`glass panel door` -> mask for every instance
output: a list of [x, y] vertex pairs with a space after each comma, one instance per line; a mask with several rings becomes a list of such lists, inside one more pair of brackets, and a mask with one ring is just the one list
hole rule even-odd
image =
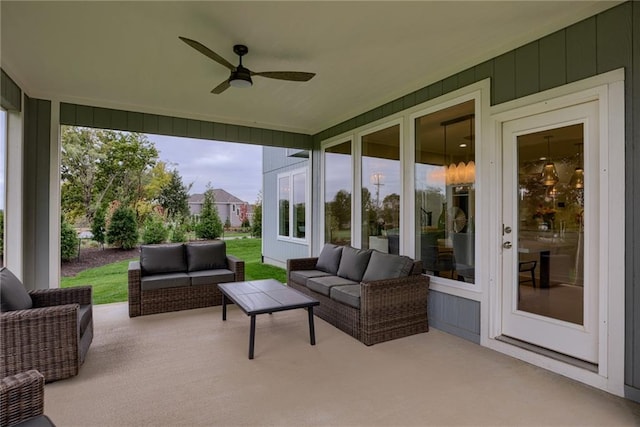
[[508, 122], [503, 125], [503, 197], [502, 274], [503, 303], [502, 312], [502, 334], [526, 342], [593, 363], [598, 362], [598, 276], [599, 197], [598, 180], [598, 155], [599, 151], [598, 102], [590, 102]]

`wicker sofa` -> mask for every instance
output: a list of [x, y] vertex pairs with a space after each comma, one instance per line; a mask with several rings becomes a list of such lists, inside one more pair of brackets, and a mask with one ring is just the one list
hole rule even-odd
[[173, 244], [161, 245], [142, 245], [140, 251], [140, 260], [131, 262], [128, 269], [129, 317], [212, 306], [222, 304], [222, 295], [217, 287], [218, 283], [244, 281], [244, 261], [227, 254], [224, 240], [204, 243]]
[[5, 427], [19, 426], [22, 427], [55, 427], [54, 423], [44, 413], [44, 376], [36, 370], [30, 370], [25, 372], [21, 372], [0, 379], [0, 426]]
[[287, 275], [288, 285], [305, 293], [319, 300], [321, 304], [313, 311], [317, 316], [359, 340], [365, 344], [369, 345], [428, 331], [427, 304], [429, 281], [428, 277], [422, 275], [421, 261], [398, 255], [387, 254], [374, 250], [364, 250], [330, 244], [326, 244], [318, 257], [291, 259], [287, 260]]

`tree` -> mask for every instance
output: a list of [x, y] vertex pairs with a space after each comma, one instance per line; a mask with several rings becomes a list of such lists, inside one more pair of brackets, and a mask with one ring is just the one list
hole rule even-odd
[[257, 198], [253, 211], [253, 221], [251, 233], [253, 237], [262, 237], [262, 192], [259, 192]]
[[156, 213], [152, 213], [154, 214], [149, 215], [145, 222], [143, 233], [142, 240], [144, 244], [157, 244], [165, 242], [167, 239], [169, 231], [164, 224], [164, 220], [162, 216]]
[[164, 209], [168, 219], [174, 219], [177, 217], [184, 217], [189, 216], [188, 193], [193, 185], [185, 186], [180, 175], [176, 169], [169, 173], [169, 180], [166, 185], [161, 188], [158, 197], [158, 202]]
[[106, 236], [106, 225], [105, 210], [106, 209], [102, 208], [97, 210], [94, 216], [91, 231], [93, 235], [93, 240], [99, 243], [103, 246], [105, 242]]
[[134, 248], [138, 242], [138, 233], [135, 213], [131, 208], [121, 205], [113, 212], [107, 233], [107, 243], [126, 250]]
[[330, 214], [335, 219], [338, 229], [339, 230], [350, 227], [351, 217], [351, 194], [345, 190], [339, 190], [336, 194], [333, 201], [330, 204]]
[[244, 203], [240, 205], [239, 210], [239, 218], [241, 222], [241, 228], [248, 228], [250, 227], [250, 223], [248, 215], [248, 204]]
[[222, 235], [223, 227], [217, 209], [214, 204], [215, 200], [213, 190], [209, 184], [204, 194], [203, 206], [200, 215], [200, 222], [197, 224], [195, 229], [196, 233], [196, 237], [203, 239], [216, 239]]
[[122, 200], [128, 205], [135, 206], [138, 201], [145, 198], [145, 185], [152, 183], [151, 170], [157, 161], [158, 153], [154, 146], [143, 134], [65, 126], [62, 130], [61, 185], [62, 210], [70, 221], [80, 217], [86, 224], [91, 224], [95, 213], [99, 207], [107, 205], [114, 200]]

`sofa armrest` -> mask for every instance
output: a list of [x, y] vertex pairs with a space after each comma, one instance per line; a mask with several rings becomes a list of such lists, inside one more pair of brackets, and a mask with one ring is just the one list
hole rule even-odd
[[287, 272], [294, 271], [307, 270], [311, 270], [315, 269], [317, 263], [318, 257], [310, 257], [306, 258], [287, 259]]
[[132, 261], [129, 263], [128, 274], [128, 291], [129, 313], [129, 317], [141, 316], [141, 267], [139, 261]]
[[30, 369], [37, 368], [44, 376], [47, 381], [63, 378], [77, 374], [80, 358], [79, 349], [78, 304], [65, 304], [56, 306], [11, 311], [0, 313], [0, 370], [0, 377], [11, 375]]
[[92, 303], [92, 286], [76, 286], [78, 287], [42, 289], [29, 291], [29, 294], [33, 300], [33, 308], [54, 306], [66, 304], [72, 304], [87, 305]]
[[234, 272], [235, 276], [235, 281], [240, 282], [245, 280], [245, 264], [244, 260], [242, 260], [236, 257], [231, 255], [227, 255], [227, 264], [230, 270]]
[[0, 425], [5, 426], [17, 424], [33, 417], [43, 415], [44, 409], [44, 376], [36, 370], [30, 370], [28, 371], [19, 373], [0, 379]]

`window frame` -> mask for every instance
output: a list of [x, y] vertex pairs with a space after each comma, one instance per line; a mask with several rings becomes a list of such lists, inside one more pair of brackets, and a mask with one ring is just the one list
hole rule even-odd
[[[278, 198], [277, 202], [276, 229], [276, 236], [277, 240], [303, 244], [307, 244], [310, 238], [308, 226], [309, 220], [309, 212], [310, 196], [308, 174], [308, 168], [304, 167], [277, 174], [276, 181], [276, 193]], [[293, 204], [295, 191], [297, 187], [294, 188], [294, 178], [301, 175], [303, 176], [304, 182], [302, 186], [304, 191], [304, 215], [305, 237], [301, 238], [294, 235], [294, 217], [295, 205]], [[288, 235], [280, 234], [280, 220], [281, 216], [280, 195], [280, 183], [283, 178], [286, 178], [290, 189], [289, 196], [289, 205], [287, 215], [289, 222], [289, 226]]]

